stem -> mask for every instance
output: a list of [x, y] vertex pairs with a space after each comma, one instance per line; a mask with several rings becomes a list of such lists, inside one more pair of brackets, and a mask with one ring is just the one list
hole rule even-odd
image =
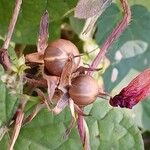
[[[123, 9], [125, 15], [124, 16], [122, 20], [114, 29], [110, 35], [106, 40], [102, 46], [99, 53], [98, 54], [93, 61], [91, 65], [91, 68], [97, 68], [97, 67], [101, 60], [106, 54], [109, 48], [117, 38], [118, 38], [128, 25], [131, 20], [131, 13], [130, 8], [128, 4], [127, 0], [119, 0], [121, 1], [121, 5]], [[86, 74], [91, 75], [94, 73], [90, 71]]]
[[24, 112], [23, 112], [27, 101], [23, 99], [22, 101], [21, 99], [21, 103], [17, 111], [17, 116], [16, 116], [14, 129], [12, 134], [11, 139], [8, 150], [13, 150], [13, 148], [19, 135], [23, 120], [24, 116]]
[[10, 42], [14, 29], [15, 25], [16, 25], [16, 21], [17, 21], [20, 9], [22, 2], [22, 0], [16, 0], [15, 8], [13, 14], [13, 15], [8, 28], [8, 32], [5, 39], [4, 43], [2, 47], [4, 49], [8, 49]]
[[77, 119], [78, 127], [78, 131], [80, 135], [80, 138], [83, 145], [84, 145], [85, 134], [84, 136], [85, 130], [83, 124], [84, 117], [83, 116], [78, 114], [78, 121]]
[[3, 45], [1, 49], [0, 50], [0, 63], [3, 67], [5, 70], [6, 71], [11, 71], [11, 64], [7, 49], [8, 49], [10, 42], [14, 29], [14, 28], [16, 24], [16, 23], [19, 13], [22, 2], [22, 0], [16, 0], [16, 2], [12, 18], [9, 25], [7, 34]]
[[28, 85], [33, 85], [33, 87], [40, 87], [47, 88], [47, 83], [45, 79], [39, 79], [29, 78], [25, 76], [24, 75], [23, 80], [27, 82]]

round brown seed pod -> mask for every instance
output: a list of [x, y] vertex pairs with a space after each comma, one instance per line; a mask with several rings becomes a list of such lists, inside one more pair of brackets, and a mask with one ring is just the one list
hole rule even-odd
[[[73, 56], [79, 55], [79, 52], [77, 47], [71, 42], [67, 40], [61, 39], [59, 39], [49, 44], [45, 51], [44, 56], [44, 65], [46, 69], [51, 75], [60, 76], [61, 76], [61, 74], [67, 60], [68, 60], [68, 56], [71, 54], [75, 55]], [[79, 65], [80, 61], [80, 57], [76, 57], [74, 60], [74, 63], [73, 67], [74, 65], [73, 71], [76, 70]]]
[[99, 92], [99, 87], [97, 81], [92, 77], [88, 75], [80, 75], [78, 76], [72, 80], [71, 85], [69, 89], [69, 93], [71, 98], [73, 99], [74, 103], [80, 106], [85, 106], [94, 102], [95, 101], [97, 96]]

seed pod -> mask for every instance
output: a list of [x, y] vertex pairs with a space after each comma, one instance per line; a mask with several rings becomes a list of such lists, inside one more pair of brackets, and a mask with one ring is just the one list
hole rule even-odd
[[[79, 55], [79, 52], [77, 48], [74, 44], [67, 40], [61, 39], [59, 39], [49, 44], [45, 51], [44, 56], [44, 65], [47, 70], [51, 75], [60, 76], [61, 76], [62, 71], [67, 60], [68, 60], [68, 56], [71, 54], [75, 55], [73, 56]], [[80, 58], [78, 57], [74, 59], [74, 68], [73, 70], [77, 69], [78, 66], [80, 62]]]
[[72, 80], [71, 85], [71, 87], [69, 89], [69, 93], [71, 98], [73, 99], [74, 103], [80, 106], [85, 106], [94, 102], [99, 93], [99, 87], [95, 79], [92, 77], [88, 75], [80, 75], [78, 76]]

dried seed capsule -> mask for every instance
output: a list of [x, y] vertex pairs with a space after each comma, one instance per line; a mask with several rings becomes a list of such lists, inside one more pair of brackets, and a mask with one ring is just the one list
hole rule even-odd
[[71, 85], [71, 87], [69, 89], [69, 93], [71, 98], [73, 99], [74, 103], [80, 106], [85, 106], [94, 102], [95, 101], [97, 96], [99, 92], [99, 87], [97, 81], [92, 77], [88, 75], [80, 75], [78, 76], [72, 80]]
[[[45, 67], [50, 74], [53, 75], [57, 76], [61, 76], [62, 71], [67, 60], [68, 60], [68, 56], [71, 54], [75, 55], [73, 56], [79, 55], [79, 52], [76, 46], [71, 42], [67, 40], [61, 39], [59, 39], [49, 44], [45, 51], [44, 56], [44, 63]], [[78, 66], [80, 62], [80, 58], [78, 57], [74, 59], [74, 70], [77, 69]]]

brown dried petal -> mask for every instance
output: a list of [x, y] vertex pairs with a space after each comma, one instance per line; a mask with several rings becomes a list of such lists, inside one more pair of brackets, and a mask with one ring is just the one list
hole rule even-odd
[[69, 97], [68, 93], [64, 93], [66, 94], [63, 94], [61, 98], [58, 102], [54, 109], [52, 110], [55, 114], [59, 114], [69, 103]]
[[42, 65], [44, 62], [43, 58], [43, 54], [41, 53], [36, 52], [36, 53], [27, 54], [25, 58], [26, 60], [26, 62], [41, 63]]
[[64, 92], [66, 92], [66, 88], [69, 84], [70, 86], [71, 79], [71, 75], [73, 71], [74, 66], [73, 68], [74, 63], [73, 60], [73, 56], [70, 56], [64, 67], [61, 75], [59, 84], [58, 88]]
[[80, 0], [77, 5], [75, 11], [75, 17], [79, 18], [83, 18], [83, 19], [92, 17], [96, 15], [101, 14], [101, 12], [103, 12], [112, 2], [112, 0]]
[[130, 108], [130, 109], [140, 101], [144, 99], [149, 93], [150, 95], [150, 68], [148, 69], [147, 69], [141, 73], [129, 83], [127, 87], [123, 88], [119, 94], [110, 99], [110, 103], [111, 105], [116, 107], [117, 106], [123, 107]]
[[37, 51], [44, 54], [44, 52], [48, 44], [48, 40], [49, 34], [48, 35], [49, 20], [49, 15], [47, 10], [46, 10], [41, 18], [40, 26], [38, 40], [37, 47]]

